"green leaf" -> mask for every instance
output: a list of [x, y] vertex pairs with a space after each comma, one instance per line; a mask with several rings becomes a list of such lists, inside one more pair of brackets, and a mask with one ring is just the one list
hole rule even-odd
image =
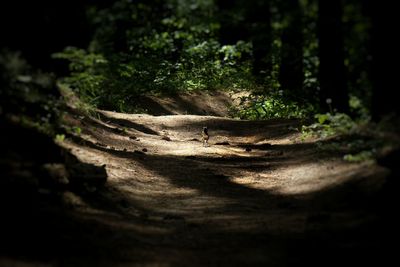
[[63, 134], [57, 134], [55, 140], [58, 142], [63, 142], [65, 139], [65, 135]]
[[318, 121], [320, 124], [324, 124], [324, 122], [326, 122], [329, 118], [330, 117], [326, 114], [317, 114], [316, 117], [318, 120]]

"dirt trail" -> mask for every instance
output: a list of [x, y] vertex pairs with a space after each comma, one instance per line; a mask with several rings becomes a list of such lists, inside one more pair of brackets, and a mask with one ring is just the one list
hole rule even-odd
[[[133, 115], [102, 111], [100, 119], [92, 119], [75, 116], [69, 117], [69, 123], [82, 128], [82, 133], [60, 143], [81, 160], [99, 166], [105, 164], [108, 178], [104, 187], [85, 194], [63, 192], [61, 199], [74, 223], [63, 230], [72, 236], [68, 240], [74, 246], [79, 243], [77, 251], [61, 253], [54, 261], [63, 265], [75, 265], [134, 266], [259, 266], [285, 266], [297, 264], [336, 266], [346, 258], [349, 263], [375, 263], [382, 228], [377, 210], [373, 204], [379, 196], [387, 172], [373, 163], [353, 164], [345, 163], [339, 156], [319, 151], [313, 142], [301, 142], [297, 130], [298, 122], [294, 120], [244, 121], [212, 116], [180, 115], [163, 116]], [[210, 134], [210, 147], [203, 147], [200, 141], [200, 132], [203, 126], [208, 126]], [[78, 251], [85, 251], [84, 257]]]

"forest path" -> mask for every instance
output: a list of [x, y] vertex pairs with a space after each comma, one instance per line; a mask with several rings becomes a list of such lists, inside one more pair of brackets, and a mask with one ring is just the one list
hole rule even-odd
[[[302, 142], [298, 130], [299, 122], [295, 120], [245, 121], [220, 117], [188, 115], [155, 116], [139, 114], [125, 114], [102, 111], [99, 119], [70, 116], [69, 123], [81, 128], [82, 132], [71, 139], [67, 139], [61, 144], [69, 149], [82, 161], [96, 165], [106, 164], [108, 178], [105, 187], [91, 194], [65, 193], [63, 200], [79, 219], [102, 228], [100, 236], [84, 235], [83, 240], [107, 252], [107, 257], [95, 259], [96, 264], [105, 263], [112, 258], [118, 260], [119, 265], [113, 261], [113, 266], [242, 266], [266, 264], [281, 266], [306, 262], [317, 265], [334, 250], [338, 253], [352, 252], [355, 259], [374, 247], [365, 240], [366, 229], [377, 220], [378, 215], [370, 210], [371, 204], [382, 186], [386, 171], [372, 163], [352, 164], [344, 162], [338, 154], [320, 151], [314, 141]], [[210, 147], [202, 147], [200, 132], [203, 126], [208, 126], [210, 135]], [[336, 258], [325, 264], [338, 264], [342, 258]], [[368, 230], [369, 237], [375, 233]]]

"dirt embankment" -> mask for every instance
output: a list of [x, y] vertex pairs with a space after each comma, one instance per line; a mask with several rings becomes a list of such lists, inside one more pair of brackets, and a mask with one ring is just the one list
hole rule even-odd
[[168, 96], [152, 96], [150, 95], [141, 97], [138, 101], [138, 108], [144, 110], [148, 114], [160, 116], [158, 115], [199, 115], [214, 116], [227, 117], [231, 116], [231, 108], [239, 105], [241, 98], [249, 95], [249, 93], [229, 91], [196, 91], [192, 92], [186, 92]]

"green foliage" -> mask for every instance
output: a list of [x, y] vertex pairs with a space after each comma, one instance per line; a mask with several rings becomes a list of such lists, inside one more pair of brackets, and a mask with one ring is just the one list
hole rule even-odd
[[351, 162], [355, 162], [355, 163], [373, 159], [375, 155], [374, 151], [372, 150], [366, 150], [353, 154], [348, 154], [344, 155], [343, 159], [346, 161]]
[[303, 17], [304, 29], [303, 27], [304, 42], [303, 53], [304, 75], [304, 79], [303, 86], [304, 94], [312, 100], [316, 97], [318, 91], [315, 89], [319, 87], [318, 77], [318, 73], [319, 61], [318, 52], [317, 27], [316, 23], [318, 14], [318, 6], [316, 1], [310, 0], [300, 0], [300, 3], [304, 12]]
[[241, 102], [238, 107], [232, 107], [232, 114], [234, 117], [238, 117], [242, 119], [258, 119], [281, 118], [305, 118], [313, 113], [314, 109], [311, 105], [301, 106], [297, 103], [289, 100], [283, 96], [283, 92], [281, 90], [277, 92], [273, 92], [266, 96], [262, 94], [252, 94], [248, 96], [241, 98]]
[[239, 41], [235, 44], [223, 45], [219, 43], [217, 33], [220, 25], [213, 15], [215, 7], [212, 1], [168, 1], [168, 4], [153, 5], [140, 1], [134, 3], [124, 0], [119, 0], [112, 7], [104, 10], [97, 10], [92, 19], [97, 27], [95, 36], [88, 51], [76, 48], [68, 47], [62, 52], [54, 54], [55, 58], [68, 60], [71, 75], [63, 81], [76, 91], [83, 101], [97, 107], [125, 112], [133, 112], [137, 96], [147, 93], [173, 92], [184, 90], [204, 90], [215, 89], [250, 88], [254, 83], [251, 73], [251, 58], [252, 48], [250, 42]]
[[303, 137], [305, 138], [311, 136], [323, 138], [329, 137], [334, 135], [347, 134], [354, 132], [363, 125], [365, 125], [370, 122], [370, 116], [368, 110], [360, 99], [354, 96], [350, 96], [349, 102], [350, 110], [354, 115], [354, 118], [353, 118], [346, 114], [342, 113], [335, 113], [315, 114], [314, 118], [316, 122], [308, 126], [304, 125], [302, 128]]
[[39, 132], [50, 136], [54, 133], [54, 126], [56, 126], [52, 124], [48, 121], [38, 120], [37, 118], [23, 114], [24, 115], [19, 115], [17, 121], [21, 126], [34, 129]]
[[353, 118], [346, 114], [342, 113], [335, 113], [315, 114], [314, 118], [316, 122], [308, 126], [304, 125], [302, 129], [303, 137], [313, 136], [323, 138], [329, 137], [334, 135], [347, 134], [351, 133], [356, 131], [360, 126], [365, 125], [370, 122], [370, 117], [369, 112], [362, 101], [358, 98], [354, 96], [350, 96], [349, 102], [350, 110], [354, 115], [354, 118]]
[[355, 121], [351, 117], [346, 114], [342, 113], [335, 113], [333, 114], [329, 113], [324, 114], [317, 114], [313, 117], [316, 119], [316, 123], [314, 123], [308, 126], [304, 125], [303, 124], [302, 131], [304, 138], [314, 136], [322, 138], [326, 138], [334, 135], [341, 134], [345, 134], [349, 133], [354, 129], [355, 129], [357, 125]]
[[0, 68], [1, 72], [0, 99], [0, 109], [5, 116], [11, 118], [23, 126], [36, 129], [38, 131], [48, 135], [53, 135], [58, 123], [59, 118], [62, 114], [63, 104], [60, 100], [55, 84], [55, 80], [53, 75], [39, 70], [33, 70], [29, 64], [22, 58], [19, 52], [5, 50], [0, 52]]
[[79, 127], [76, 126], [72, 127], [72, 130], [75, 134], [80, 135], [82, 131], [83, 130]]
[[82, 129], [80, 127], [76, 126], [70, 126], [64, 125], [63, 127], [66, 133], [72, 135], [78, 136], [81, 135], [82, 131]]
[[[137, 112], [136, 105], [138, 96], [145, 94], [173, 93], [179, 91], [226, 89], [242, 89], [255, 93], [243, 101], [247, 104], [235, 108], [232, 112], [237, 118], [258, 119], [281, 117], [307, 117], [318, 111], [319, 95], [318, 69], [319, 65], [317, 32], [318, 6], [317, 2], [312, 0], [299, 0], [303, 29], [303, 56], [292, 60], [302, 60], [304, 77], [303, 88], [294, 92], [290, 92], [291, 88], [281, 88], [279, 81], [281, 58], [287, 48], [283, 47], [282, 36], [290, 25], [290, 15], [284, 13], [284, 1], [269, 1], [268, 5], [259, 1], [252, 2], [240, 1], [231, 4], [227, 10], [217, 10], [219, 2], [211, 0], [136, 0], [119, 0], [102, 9], [93, 5], [87, 12], [93, 25], [94, 34], [88, 49], [67, 48], [62, 52], [55, 54], [55, 58], [68, 60], [71, 73], [63, 82], [71, 87], [84, 102], [94, 109], [98, 107], [123, 112]], [[348, 33], [345, 38], [346, 48], [346, 64], [351, 74], [349, 86], [352, 95], [353, 114], [366, 120], [368, 116], [366, 107], [370, 97], [366, 92], [371, 91], [365, 68], [360, 67], [365, 60], [367, 51], [363, 41], [368, 41], [369, 21], [360, 13], [358, 4], [353, 1], [344, 5], [344, 22]], [[266, 63], [267, 67], [254, 77], [253, 69], [254, 57], [252, 43], [260, 38], [271, 43], [268, 54], [256, 59]], [[227, 44], [220, 43], [224, 22], [238, 27], [238, 31], [244, 31]], [[257, 7], [267, 8], [271, 11], [270, 29], [266, 38], [267, 23], [264, 19], [251, 17]], [[356, 54], [358, 50], [362, 51], [361, 55]]]
[[66, 84], [62, 82], [57, 82], [57, 87], [62, 95], [64, 100], [67, 104], [72, 106], [80, 113], [86, 116], [98, 117], [98, 114], [95, 105], [83, 101], [77, 97], [75, 92]]
[[361, 99], [353, 95], [350, 95], [349, 102], [350, 111], [354, 114], [357, 119], [362, 122], [366, 122], [370, 121], [371, 118], [370, 113], [368, 109], [365, 105]]
[[347, 1], [343, 6], [344, 41], [345, 53], [345, 65], [347, 70], [349, 91], [352, 96], [357, 96], [363, 102], [366, 107], [370, 106], [372, 86], [370, 78], [372, 78], [368, 74], [370, 66], [368, 62], [370, 57], [370, 52], [367, 44], [371, 41], [371, 18], [362, 13], [363, 5], [362, 1]]
[[332, 154], [336, 154], [341, 156], [343, 160], [350, 162], [357, 163], [369, 160], [373, 160], [377, 155], [377, 151], [383, 147], [388, 144], [385, 140], [376, 138], [366, 133], [361, 131], [360, 134], [355, 133], [351, 133], [343, 135], [338, 135], [328, 140], [321, 140], [317, 142], [317, 149], [321, 152]]
[[90, 53], [87, 53], [85, 50], [72, 47], [68, 47], [62, 52], [53, 54], [53, 58], [60, 59], [65, 59], [69, 60], [69, 68], [71, 72], [71, 77], [66, 78], [64, 82], [74, 88], [81, 98], [87, 103], [96, 105], [102, 101], [105, 78], [105, 74], [107, 71], [107, 62], [102, 55]]
[[65, 134], [57, 134], [55, 138], [56, 141], [59, 142], [63, 142], [65, 139]]

